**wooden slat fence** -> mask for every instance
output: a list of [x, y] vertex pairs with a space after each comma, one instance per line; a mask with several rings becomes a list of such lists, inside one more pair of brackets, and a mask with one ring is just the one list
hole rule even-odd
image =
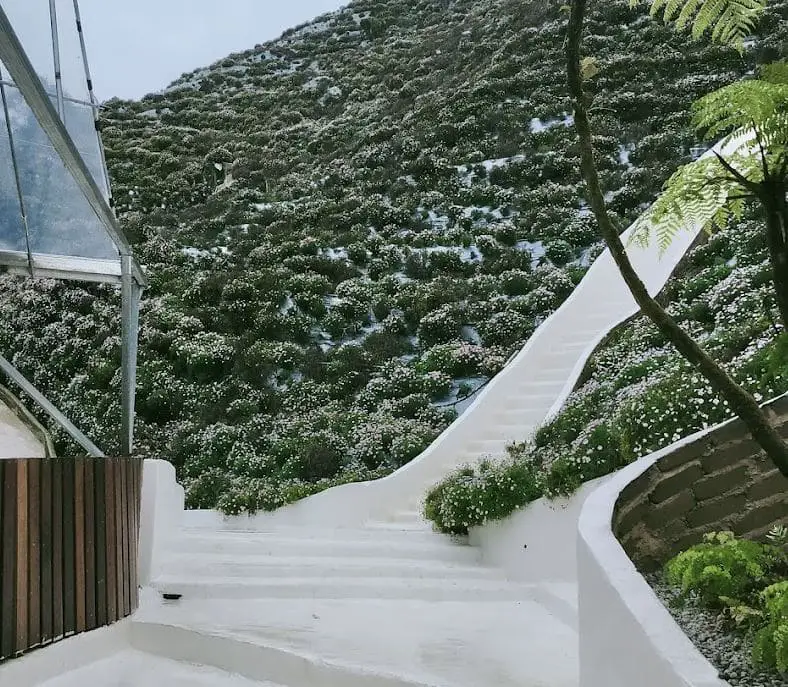
[[137, 558], [142, 470], [142, 458], [92, 458], [62, 459], [0, 459], [0, 662], [66, 637], [110, 624], [132, 613], [138, 605]]

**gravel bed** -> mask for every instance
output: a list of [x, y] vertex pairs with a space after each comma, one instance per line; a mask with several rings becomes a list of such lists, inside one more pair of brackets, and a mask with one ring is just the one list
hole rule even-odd
[[741, 635], [727, 631], [721, 615], [702, 607], [690, 597], [683, 605], [677, 606], [674, 602], [679, 596], [678, 591], [664, 581], [661, 574], [651, 574], [645, 576], [657, 595], [682, 629], [700, 651], [719, 672], [719, 676], [733, 687], [788, 687], [788, 678], [772, 673], [759, 672], [751, 665], [751, 647]]

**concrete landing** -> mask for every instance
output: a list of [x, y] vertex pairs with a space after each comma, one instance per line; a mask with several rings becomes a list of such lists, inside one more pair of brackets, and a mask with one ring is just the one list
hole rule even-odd
[[416, 600], [343, 600], [301, 599], [228, 601], [185, 600], [140, 610], [134, 624], [163, 623], [294, 653], [360, 673], [395, 677], [412, 684], [440, 687], [574, 687], [578, 684], [577, 635], [568, 613], [562, 619], [534, 600], [443, 602]]
[[[135, 637], [157, 636], [155, 646], [134, 645], [171, 658], [182, 658], [182, 653], [167, 654], [167, 644], [179, 645], [178, 630], [229, 640], [258, 649], [271, 672], [254, 675], [295, 687], [309, 674], [308, 685], [394, 685], [408, 687], [575, 687], [578, 683], [578, 654], [576, 584], [548, 582], [529, 584], [508, 580], [502, 570], [482, 564], [480, 550], [432, 531], [423, 520], [414, 517], [403, 523], [370, 523], [367, 527], [319, 530], [306, 527], [275, 527], [265, 531], [229, 531], [214, 527], [181, 529], [154, 585], [159, 592], [182, 597], [176, 601], [163, 601], [159, 595], [149, 595], [133, 619]], [[292, 669], [294, 655], [311, 666], [301, 673]], [[331, 668], [331, 679], [320, 670], [327, 663]], [[349, 683], [334, 677], [343, 670]]]

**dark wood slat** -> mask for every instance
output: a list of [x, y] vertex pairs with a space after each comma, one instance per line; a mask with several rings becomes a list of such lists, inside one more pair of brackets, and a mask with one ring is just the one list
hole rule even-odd
[[62, 500], [63, 522], [62, 530], [63, 538], [63, 597], [64, 635], [68, 636], [76, 632], [76, 576], [74, 491], [75, 487], [75, 463], [71, 460], [65, 460], [62, 464]]
[[121, 495], [122, 507], [121, 511], [122, 529], [122, 555], [123, 559], [122, 592], [122, 605], [124, 617], [130, 613], [129, 575], [130, 567], [129, 544], [129, 523], [128, 492], [128, 461], [121, 459]]
[[29, 633], [28, 618], [29, 599], [28, 595], [29, 579], [29, 534], [28, 511], [28, 461], [24, 460], [16, 461], [17, 475], [17, 518], [16, 525], [17, 529], [16, 564], [16, 624], [15, 649], [17, 653], [26, 650], [29, 646]]
[[84, 508], [85, 536], [85, 608], [86, 629], [91, 630], [97, 628], [96, 619], [97, 614], [96, 605], [96, 544], [95, 503], [94, 479], [96, 464], [96, 459], [87, 459], [83, 461], [84, 467]]
[[107, 517], [106, 537], [107, 563], [107, 602], [108, 620], [113, 621], [118, 619], [117, 608], [117, 546], [115, 500], [115, 464], [110, 458], [105, 463], [105, 498]]
[[41, 499], [40, 488], [40, 460], [31, 460], [26, 462], [28, 470], [28, 594], [29, 601], [28, 608], [28, 648], [40, 645], [42, 640], [41, 633], [41, 551], [40, 506]]
[[107, 544], [106, 537], [107, 527], [106, 498], [106, 466], [104, 458], [94, 461], [95, 476], [94, 489], [95, 528], [96, 570], [96, 622], [98, 626], [104, 626], [108, 623], [107, 600]]
[[85, 460], [76, 460], [75, 467], [74, 510], [75, 514], [75, 580], [76, 602], [76, 633], [85, 632], [86, 626], [86, 601], [85, 586], [86, 582], [85, 539]]
[[115, 503], [116, 537], [116, 590], [117, 594], [116, 601], [117, 606], [116, 609], [117, 617], [120, 618], [125, 616], [123, 604], [123, 573], [124, 567], [123, 544], [123, 509], [122, 486], [122, 462], [116, 458], [113, 462], [115, 474]]
[[2, 610], [0, 617], [0, 622], [2, 629], [0, 636], [0, 658], [7, 658], [13, 655], [15, 643], [16, 593], [15, 575], [16, 567], [16, 469], [15, 461], [4, 461], [3, 482], [3, 509], [2, 550], [0, 558], [0, 565], [4, 572], [0, 594]]
[[64, 632], [64, 567], [63, 524], [64, 520], [63, 507], [63, 463], [58, 460], [51, 460], [52, 472], [52, 595], [53, 617], [52, 637], [55, 639], [63, 636]]
[[53, 463], [50, 459], [40, 461], [40, 511], [41, 553], [41, 598], [40, 602], [41, 614], [41, 635], [42, 643], [46, 643], [52, 640], [54, 616], [53, 607], [53, 584], [52, 539], [53, 535], [52, 528], [53, 523], [52, 519], [53, 503], [52, 485]]

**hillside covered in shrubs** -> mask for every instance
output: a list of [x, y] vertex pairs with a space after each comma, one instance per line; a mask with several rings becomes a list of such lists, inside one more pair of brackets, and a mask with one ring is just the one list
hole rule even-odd
[[[344, 9], [287, 32], [280, 38], [184, 76], [164, 91], [137, 102], [111, 100], [103, 107], [102, 126], [117, 210], [151, 279], [141, 320], [137, 433], [139, 452], [173, 461], [192, 505], [233, 511], [270, 509], [338, 483], [382, 476], [411, 460], [437, 437], [548, 315], [564, 301], [601, 248], [585, 205], [563, 71], [564, 16], [560, 3], [500, 0], [357, 0]], [[689, 127], [689, 105], [699, 96], [742, 77], [781, 53], [787, 5], [772, 2], [761, 33], [744, 54], [687, 39], [621, 0], [595, 4], [587, 43], [601, 70], [594, 82], [596, 142], [609, 203], [623, 225], [634, 219], [675, 169], [701, 151]], [[116, 450], [119, 409], [119, 295], [111, 288], [46, 282], [36, 284], [4, 276], [0, 278], [0, 349], [108, 453]], [[760, 310], [742, 303], [762, 292], [763, 247], [746, 227], [725, 234], [696, 251], [691, 287], [674, 281], [675, 305], [734, 362], [750, 351], [756, 359], [773, 336]], [[658, 408], [661, 386], [648, 383], [656, 369], [702, 404], [702, 390], [643, 323], [636, 323], [596, 359], [591, 378], [561, 418], [536, 438], [546, 446], [611, 445], [614, 428], [596, 421], [600, 407], [620, 415], [625, 389], [636, 387]], [[658, 420], [631, 435], [626, 459], [697, 422]], [[592, 474], [595, 465], [574, 451], [548, 468], [557, 490]], [[615, 382], [604, 366], [626, 354], [628, 376]], [[462, 528], [466, 517], [441, 514], [448, 529]], [[728, 331], [731, 307], [747, 316]]]

